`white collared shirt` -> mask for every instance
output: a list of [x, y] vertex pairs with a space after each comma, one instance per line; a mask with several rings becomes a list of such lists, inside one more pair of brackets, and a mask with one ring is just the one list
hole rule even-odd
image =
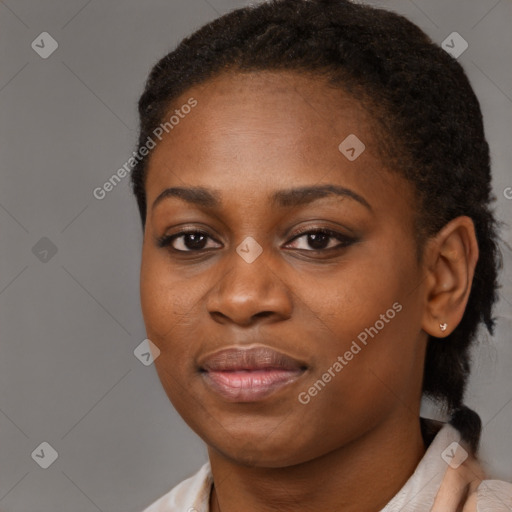
[[[449, 424], [445, 424], [437, 434], [413, 473], [401, 489], [380, 512], [429, 512], [436, 496], [449, 463], [454, 467], [458, 462], [462, 462], [463, 449], [457, 444], [460, 439], [460, 433]], [[210, 462], [204, 464], [196, 474], [182, 482], [147, 508], [142, 512], [209, 512], [209, 499], [213, 483]], [[477, 512], [512, 512], [512, 484], [496, 480], [483, 480], [479, 486], [477, 492]]]

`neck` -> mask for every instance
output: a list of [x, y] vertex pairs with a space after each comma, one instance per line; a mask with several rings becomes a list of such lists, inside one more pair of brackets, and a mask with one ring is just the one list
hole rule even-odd
[[215, 486], [211, 497], [210, 508], [211, 512], [237, 512], [244, 510], [251, 512], [269, 512], [280, 511], [309, 512], [313, 510], [334, 510], [342, 512], [380, 511], [406, 482], [425, 453], [425, 448], [421, 433], [419, 417], [408, 420], [391, 421], [372, 430], [347, 445], [320, 457], [297, 465], [278, 468], [249, 467], [241, 465], [209, 447], [209, 454]]

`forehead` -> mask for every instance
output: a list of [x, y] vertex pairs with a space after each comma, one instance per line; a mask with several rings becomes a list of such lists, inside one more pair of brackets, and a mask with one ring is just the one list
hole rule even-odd
[[[370, 181], [377, 187], [388, 186], [398, 178], [385, 171], [385, 163], [381, 158], [373, 120], [362, 104], [338, 88], [331, 87], [321, 78], [290, 72], [263, 72], [224, 74], [188, 90], [175, 101], [164, 121], [192, 98], [198, 103], [187, 115], [182, 113], [180, 121], [158, 143], [150, 158], [146, 183], [146, 192], [149, 204], [164, 187], [191, 183], [229, 191], [242, 188], [267, 195], [271, 189], [288, 187], [292, 182], [300, 185], [317, 183], [326, 180], [361, 186]], [[354, 161], [346, 157], [347, 144], [362, 152]]]

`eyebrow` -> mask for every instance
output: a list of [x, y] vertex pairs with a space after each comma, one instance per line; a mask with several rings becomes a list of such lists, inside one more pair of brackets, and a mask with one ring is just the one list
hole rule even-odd
[[[274, 193], [270, 198], [273, 205], [281, 207], [293, 207], [308, 204], [318, 199], [325, 197], [334, 195], [352, 199], [358, 202], [371, 211], [372, 207], [363, 197], [351, 190], [340, 186], [329, 184], [317, 186], [309, 186], [280, 190]], [[220, 193], [215, 190], [210, 190], [203, 187], [171, 187], [164, 190], [160, 193], [153, 203], [152, 210], [166, 198], [176, 197], [189, 203], [211, 209], [220, 207], [222, 203]]]

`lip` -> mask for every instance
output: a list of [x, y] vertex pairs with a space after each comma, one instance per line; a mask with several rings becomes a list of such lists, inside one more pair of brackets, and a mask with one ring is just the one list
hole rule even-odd
[[297, 380], [306, 370], [307, 364], [266, 346], [255, 346], [247, 348], [233, 347], [220, 350], [204, 358], [200, 363], [200, 371], [208, 388], [229, 402], [253, 402], [260, 401]]

